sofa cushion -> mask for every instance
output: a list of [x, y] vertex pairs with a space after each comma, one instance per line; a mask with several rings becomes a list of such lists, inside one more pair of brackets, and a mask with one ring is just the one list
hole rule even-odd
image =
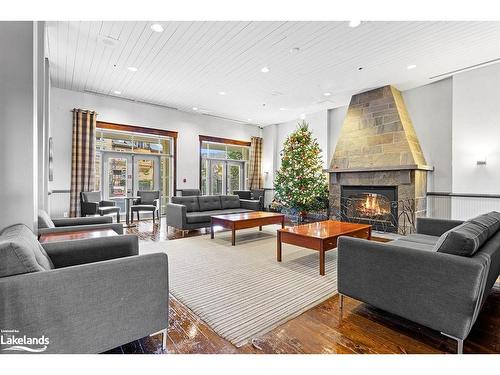
[[173, 196], [175, 197], [171, 197], [171, 203], [178, 204], [186, 206], [187, 213], [188, 212], [196, 212], [200, 211], [199, 206], [198, 200], [198, 196]]
[[55, 226], [53, 222], [46, 211], [44, 210], [39, 210], [38, 213], [38, 228], [41, 229], [50, 228], [54, 228]]
[[434, 236], [422, 234], [414, 233], [416, 234], [410, 234], [406, 236], [400, 238], [398, 239], [404, 241], [420, 243], [434, 246], [440, 238], [438, 236]]
[[466, 222], [456, 227], [451, 229], [443, 234], [439, 239], [435, 246], [435, 250], [439, 252], [447, 253], [462, 256], [471, 256], [485, 243], [488, 238], [488, 228], [482, 225], [471, 222]]
[[220, 196], [222, 209], [227, 209], [240, 208], [240, 198], [236, 195], [223, 195], [225, 196]]
[[252, 192], [249, 190], [236, 190], [232, 192], [237, 195], [238, 195], [240, 199], [252, 199]]
[[43, 248], [37, 240], [36, 237], [28, 227], [22, 224], [17, 224], [6, 228], [0, 233], [0, 277], [12, 276], [12, 275], [49, 270], [55, 267]]
[[211, 195], [207, 196], [200, 196], [198, 197], [199, 207], [199, 211], [204, 211], [217, 210], [222, 209], [220, 196], [216, 195]]
[[156, 200], [160, 198], [160, 192], [158, 191], [138, 191], [138, 196], [140, 197], [139, 201], [141, 205], [154, 205]]
[[488, 238], [491, 238], [500, 228], [500, 220], [499, 220], [493, 215], [488, 214], [484, 214], [474, 218], [469, 220], [469, 221], [477, 224], [482, 225], [488, 228]]
[[500, 212], [494, 211], [492, 211], [487, 214], [495, 218], [499, 221], [500, 221]]
[[435, 251], [433, 245], [429, 244], [421, 243], [417, 242], [407, 241], [402, 238], [400, 239], [395, 240], [385, 243], [388, 245], [414, 249], [418, 250], [431, 251]]

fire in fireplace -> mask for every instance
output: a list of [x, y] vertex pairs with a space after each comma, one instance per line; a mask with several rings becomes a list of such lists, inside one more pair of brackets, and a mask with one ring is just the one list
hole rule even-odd
[[341, 216], [344, 221], [367, 223], [372, 224], [375, 230], [389, 231], [393, 232], [397, 231], [398, 222], [397, 217], [398, 208], [397, 197], [397, 189], [393, 186], [342, 186], [341, 193]]

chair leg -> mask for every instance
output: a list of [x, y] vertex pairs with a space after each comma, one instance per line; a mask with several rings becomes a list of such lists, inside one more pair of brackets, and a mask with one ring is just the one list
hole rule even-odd
[[162, 330], [162, 350], [166, 352], [167, 348], [167, 329], [163, 329], [165, 330]]
[[140, 218], [139, 211], [136, 211], [137, 215], [137, 221], [140, 221]]
[[457, 342], [457, 353], [455, 354], [463, 354], [463, 348], [464, 340], [462, 339], [460, 339], [451, 335], [449, 335], [443, 332], [441, 332], [441, 334], [454, 340]]
[[155, 213], [153, 210], [153, 216], [152, 214], [153, 220], [153, 224], [155, 224]]
[[120, 212], [118, 212], [117, 215], [117, 223], [120, 223]]

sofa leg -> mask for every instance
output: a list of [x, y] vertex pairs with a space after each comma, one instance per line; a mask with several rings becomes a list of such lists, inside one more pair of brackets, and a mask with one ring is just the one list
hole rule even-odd
[[167, 350], [167, 329], [165, 329], [161, 331], [162, 333], [162, 349], [165, 353]]
[[449, 335], [443, 332], [441, 332], [441, 334], [454, 340], [457, 342], [457, 354], [463, 354], [463, 348], [464, 340], [462, 339], [460, 339], [451, 335]]
[[339, 293], [339, 316], [341, 320], [343, 316], [344, 299], [344, 295], [343, 295]]

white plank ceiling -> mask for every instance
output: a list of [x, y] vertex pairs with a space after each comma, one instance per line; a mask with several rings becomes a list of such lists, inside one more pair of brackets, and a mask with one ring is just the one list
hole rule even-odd
[[[432, 83], [431, 77], [469, 66], [500, 58], [500, 22], [364, 22], [356, 28], [350, 28], [347, 22], [161, 22], [164, 29], [160, 34], [151, 30], [152, 22], [109, 21], [85, 22], [47, 22], [47, 52], [51, 65], [52, 84], [57, 87], [84, 92], [92, 92], [171, 107], [190, 112], [197, 106], [197, 111], [250, 123], [266, 125], [295, 119], [301, 115], [347, 104], [352, 94], [391, 83], [402, 90]], [[407, 70], [407, 65], [416, 64], [416, 69]], [[137, 72], [128, 71], [127, 67], [137, 67]], [[263, 67], [269, 67], [269, 73], [260, 72]], [[299, 48], [300, 52], [290, 53], [293, 48]], [[325, 91], [332, 94], [328, 97], [324, 96]], [[227, 95], [218, 95], [222, 90]]]

